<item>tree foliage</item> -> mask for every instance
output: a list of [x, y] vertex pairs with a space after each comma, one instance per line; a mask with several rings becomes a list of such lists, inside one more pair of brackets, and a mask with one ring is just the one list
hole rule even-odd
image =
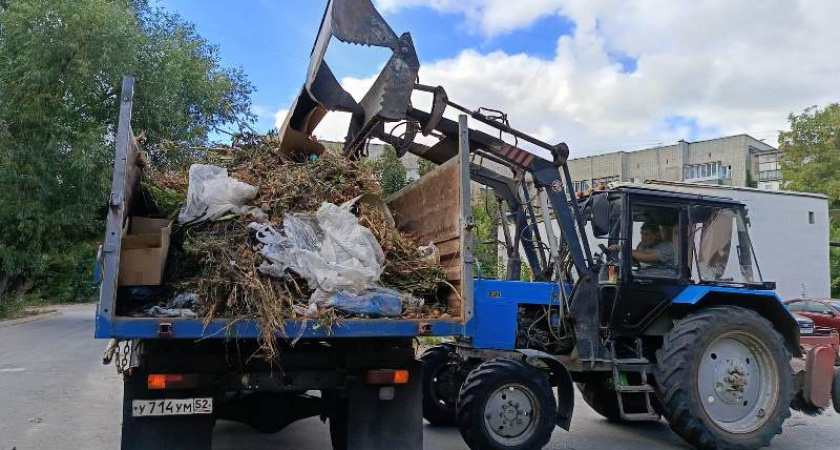
[[815, 107], [808, 108], [799, 115], [789, 115], [790, 131], [779, 133], [779, 148], [782, 152], [781, 165], [785, 187], [792, 190], [823, 193], [827, 195], [834, 206], [840, 204], [840, 104], [834, 103], [822, 109]]
[[[145, 136], [145, 146], [158, 163], [175, 164], [183, 160], [179, 153], [167, 149], [205, 144], [211, 132], [224, 126], [252, 120], [249, 98], [253, 88], [240, 70], [221, 67], [217, 49], [199, 36], [193, 25], [176, 16], [151, 7], [143, 0], [11, 0], [0, 4], [0, 206], [0, 299], [12, 288], [47, 282], [72, 286], [93, 261], [93, 241], [101, 234], [109, 184], [122, 78], [129, 73], [137, 76], [133, 121], [134, 132]], [[56, 280], [45, 273], [67, 276], [73, 280]]]
[[384, 149], [383, 154], [374, 162], [377, 178], [384, 191], [385, 197], [395, 193], [408, 185], [407, 172], [405, 167], [393, 147], [387, 145]]
[[[835, 210], [840, 208], [840, 104], [834, 103], [822, 109], [815, 106], [808, 108], [798, 115], [793, 114], [789, 115], [790, 131], [779, 133], [779, 148], [782, 152], [781, 167], [786, 189], [798, 191], [822, 193], [828, 196], [830, 207]], [[840, 249], [832, 248], [830, 252], [832, 284], [833, 295], [840, 295]], [[840, 223], [836, 215], [832, 215], [830, 221], [830, 238], [832, 242], [840, 242]]]
[[428, 160], [419, 157], [418, 162], [418, 173], [420, 177], [422, 177], [431, 172], [438, 167], [438, 165]]
[[499, 231], [498, 210], [498, 204], [495, 196], [485, 192], [474, 194], [471, 199], [471, 211], [475, 228], [473, 228], [473, 253], [480, 266], [481, 276], [486, 278], [495, 279], [500, 278], [498, 229]]

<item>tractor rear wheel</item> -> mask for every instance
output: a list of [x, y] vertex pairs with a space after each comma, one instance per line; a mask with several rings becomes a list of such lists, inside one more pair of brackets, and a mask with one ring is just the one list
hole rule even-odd
[[621, 422], [620, 412], [616, 392], [608, 387], [605, 381], [592, 381], [577, 384], [578, 389], [581, 393], [584, 400], [593, 410], [611, 422]]
[[663, 404], [663, 414], [674, 431], [689, 443], [701, 450], [753, 450], [768, 445], [772, 438], [782, 432], [782, 424], [790, 415], [790, 406], [793, 396], [793, 374], [790, 364], [790, 355], [781, 336], [767, 320], [754, 311], [732, 306], [708, 308], [691, 314], [676, 322], [673, 328], [665, 337], [663, 346], [657, 353], [655, 376]]
[[522, 362], [501, 358], [497, 358], [481, 364], [469, 374], [460, 391], [458, 402], [458, 424], [463, 439], [471, 450], [531, 450], [540, 449], [548, 443], [555, 426], [557, 406], [553, 392], [546, 376], [533, 367]]

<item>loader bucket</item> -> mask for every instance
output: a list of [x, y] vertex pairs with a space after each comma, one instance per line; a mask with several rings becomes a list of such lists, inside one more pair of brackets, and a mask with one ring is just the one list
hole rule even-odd
[[[324, 148], [309, 138], [328, 111], [342, 111], [352, 113], [351, 123], [344, 144], [343, 153], [349, 157], [357, 157], [368, 135], [379, 123], [403, 120], [409, 107], [411, 95], [419, 70], [419, 62], [410, 35], [406, 33], [398, 37], [377, 11], [370, 0], [330, 0], [327, 5], [312, 52], [306, 81], [288, 114], [281, 130], [281, 142], [284, 149], [304, 149], [320, 153]], [[332, 37], [346, 43], [390, 48], [393, 53], [371, 88], [359, 102], [342, 88], [324, 58]]]

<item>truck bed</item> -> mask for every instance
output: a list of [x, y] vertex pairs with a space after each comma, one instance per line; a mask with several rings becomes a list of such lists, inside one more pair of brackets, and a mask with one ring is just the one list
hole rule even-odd
[[[437, 319], [396, 319], [342, 318], [339, 323], [329, 328], [320, 327], [316, 319], [301, 319], [287, 320], [283, 329], [277, 331], [277, 337], [292, 340], [303, 339], [449, 336], [461, 334], [472, 313], [473, 282], [462, 282], [472, 279], [471, 258], [463, 256], [469, 254], [470, 232], [462, 225], [469, 214], [469, 161], [464, 157], [451, 160], [389, 200], [398, 228], [437, 245], [448, 283], [456, 289], [458, 295], [451, 295], [448, 304], [453, 318]], [[142, 201], [139, 189], [146, 161], [131, 127], [131, 113], [133, 93], [133, 78], [127, 77], [124, 82], [117, 136], [114, 169], [102, 255], [102, 276], [95, 336], [99, 338], [130, 339], [174, 338], [179, 339], [258, 339], [262, 333], [255, 319], [240, 320], [217, 319], [206, 323], [203, 318], [130, 317], [118, 315], [118, 279], [123, 231], [135, 201]]]

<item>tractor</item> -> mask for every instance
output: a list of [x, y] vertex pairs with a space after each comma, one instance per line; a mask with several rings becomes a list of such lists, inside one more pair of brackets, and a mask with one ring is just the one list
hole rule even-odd
[[[280, 132], [285, 143], [303, 145], [329, 110], [352, 114], [342, 153], [348, 158], [364, 158], [371, 138], [392, 145], [401, 157], [408, 152], [440, 165], [460, 158], [465, 179], [482, 186], [496, 198], [505, 266], [501, 280], [476, 278], [466, 291], [466, 321], [453, 342], [432, 347], [423, 354], [423, 416], [434, 425], [457, 425], [471, 450], [539, 449], [547, 444], [555, 426], [569, 430], [577, 388], [588, 405], [612, 422], [665, 420], [678, 435], [700, 450], [755, 449], [768, 445], [795, 408], [813, 412], [829, 405], [834, 360], [800, 348], [798, 324], [774, 291], [775, 283], [764, 280], [750, 239], [748, 211], [744, 204], [725, 198], [694, 195], [635, 185], [618, 185], [577, 196], [567, 162], [571, 151], [566, 143], [551, 144], [512, 127], [506, 114], [489, 108], [470, 109], [451, 100], [443, 87], [420, 84], [418, 57], [410, 34], [397, 35], [368, 0], [329, 0], [312, 53], [307, 78]], [[324, 58], [331, 40], [387, 48], [393, 52], [367, 94], [359, 102], [342, 88]], [[461, 217], [462, 232], [469, 237], [473, 224], [467, 207]], [[475, 266], [468, 238], [462, 249], [465, 264]], [[519, 281], [526, 263], [530, 281]]]

